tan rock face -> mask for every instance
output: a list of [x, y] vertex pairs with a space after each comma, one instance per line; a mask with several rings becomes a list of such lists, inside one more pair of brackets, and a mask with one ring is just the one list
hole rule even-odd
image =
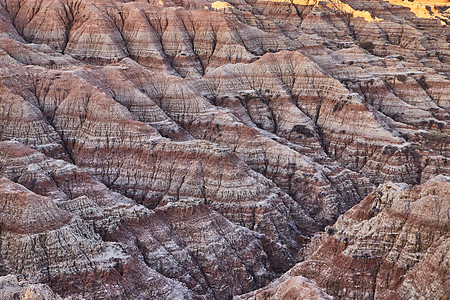
[[272, 283], [263, 289], [259, 290], [243, 295], [234, 297], [235, 300], [244, 299], [260, 300], [265, 299], [288, 299], [299, 300], [303, 299], [322, 300], [328, 300], [333, 298], [326, 294], [311, 281], [301, 276], [293, 276], [280, 283], [276, 281]]
[[47, 285], [41, 284], [33, 284], [29, 282], [17, 279], [18, 276], [10, 275], [0, 277], [0, 294], [2, 299], [9, 300], [17, 299], [22, 300], [42, 300], [46, 299], [51, 300], [60, 300], [62, 299], [59, 295], [54, 293]]
[[[346, 271], [341, 275], [328, 260], [317, 265], [305, 260], [305, 271], [268, 286], [263, 293], [247, 294], [255, 298], [329, 298], [327, 294], [344, 298], [439, 297], [442, 285], [441, 261], [446, 263], [447, 242], [445, 216], [426, 205], [436, 200], [444, 208], [443, 191], [433, 195], [432, 188], [447, 190], [447, 182], [437, 175], [450, 175], [449, 111], [450, 107], [448, 6], [442, 1], [359, 0], [233, 1], [0, 0], [0, 275], [15, 274], [4, 281], [20, 294], [27, 285], [44, 284], [62, 297], [133, 299], [227, 299], [261, 288], [319, 248]], [[311, 238], [388, 180], [394, 183], [382, 186], [328, 229], [342, 232], [335, 236], [324, 236], [320, 242]], [[392, 189], [423, 183], [419, 187], [397, 192], [407, 200], [400, 201]], [[38, 285], [35, 295], [45, 294], [48, 288]], [[362, 289], [345, 287], [348, 282]]]

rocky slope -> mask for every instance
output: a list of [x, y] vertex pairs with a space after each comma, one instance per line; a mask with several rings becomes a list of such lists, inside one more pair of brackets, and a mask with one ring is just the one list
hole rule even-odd
[[20, 280], [16, 276], [12, 275], [9, 275], [0, 277], [0, 295], [2, 299], [9, 300], [17, 299], [20, 300], [37, 300], [41, 299], [56, 300], [61, 300], [62, 298], [58, 295], [53, 292], [47, 285], [41, 284], [33, 284], [26, 281]]
[[[414, 185], [426, 182], [438, 175], [450, 175], [449, 111], [450, 107], [449, 60], [449, 13], [446, 1], [346, 0], [245, 1], [167, 0], [158, 1], [78, 0], [0, 0], [0, 212], [0, 271], [12, 292], [21, 294], [28, 284], [44, 284], [62, 297], [183, 299], [227, 299], [265, 286], [299, 261], [308, 257], [317, 241], [311, 238], [385, 182]], [[391, 275], [380, 275], [386, 286], [356, 291], [342, 287], [343, 283], [318, 282], [313, 271], [296, 275], [279, 285], [269, 285], [264, 295], [326, 298], [330, 296], [374, 298], [395, 295], [419, 297], [427, 283], [419, 280], [424, 272], [440, 278], [435, 271], [447, 244], [437, 243], [419, 247], [426, 258], [415, 264], [400, 265], [398, 275], [410, 274], [401, 289]], [[357, 253], [365, 247], [357, 235], [350, 237]], [[367, 284], [379, 276], [372, 269]], [[426, 224], [439, 221], [432, 214]]]
[[307, 260], [298, 264], [267, 288], [241, 297], [241, 299], [286, 299], [284, 296], [299, 285], [294, 281], [305, 275], [331, 295], [339, 299], [445, 299], [450, 291], [448, 286], [450, 261], [449, 253], [450, 241], [449, 231], [450, 225], [450, 177], [439, 176], [413, 188], [407, 188], [401, 184], [385, 183], [370, 194], [360, 203], [341, 216], [335, 224], [326, 228], [324, 233], [315, 237], [316, 239], [305, 251], [311, 253]]

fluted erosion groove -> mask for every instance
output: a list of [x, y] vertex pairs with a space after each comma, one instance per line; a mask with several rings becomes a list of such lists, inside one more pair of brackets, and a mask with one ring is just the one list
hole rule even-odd
[[358, 0], [230, 1], [188, 0], [184, 1], [56, 0], [0, 0], [0, 299], [230, 299], [236, 297], [255, 299], [397, 299], [438, 299], [448, 296], [448, 237], [450, 154], [449, 132], [450, 90], [450, 15], [447, 1]]
[[[325, 232], [314, 237], [314, 241], [304, 250], [310, 254], [305, 261], [298, 264], [276, 281], [265, 288], [237, 298], [240, 299], [284, 299], [289, 295], [301, 295], [294, 290], [301, 288], [303, 293], [317, 293], [317, 286], [321, 287], [330, 295], [340, 299], [445, 299], [449, 294], [450, 244], [450, 177], [438, 176], [413, 188], [409, 188], [404, 184], [386, 183], [380, 186], [360, 203], [342, 215], [334, 225], [326, 228]], [[314, 280], [316, 286], [304, 280], [303, 276]], [[302, 284], [297, 283], [301, 279]]]

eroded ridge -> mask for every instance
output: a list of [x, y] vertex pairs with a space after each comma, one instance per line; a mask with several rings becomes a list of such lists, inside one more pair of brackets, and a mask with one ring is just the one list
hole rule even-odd
[[[448, 270], [450, 263], [448, 253], [450, 240], [448, 235], [450, 223], [449, 214], [450, 177], [438, 176], [422, 184], [412, 188], [402, 184], [387, 183], [380, 186], [360, 203], [341, 216], [334, 225], [326, 228], [325, 232], [317, 236], [314, 242], [306, 250], [310, 255], [308, 259], [298, 264], [267, 288], [242, 297], [240, 299], [281, 299], [298, 286], [295, 281], [304, 276], [311, 279], [329, 294], [340, 299], [356, 298], [360, 299], [377, 298], [388, 298], [407, 299], [416, 298], [437, 299], [444, 298], [448, 291]], [[314, 286], [303, 284], [309, 288], [304, 291], [314, 290]]]
[[[57, 297], [185, 299], [227, 299], [262, 288], [242, 297], [365, 298], [438, 298], [447, 292], [442, 282], [448, 231], [449, 120], [450, 100], [449, 67], [449, 13], [446, 1], [335, 1], [238, 1], [0, 0], [0, 276], [7, 295]], [[329, 260], [314, 259], [326, 254]], [[278, 281], [268, 284], [288, 270]]]

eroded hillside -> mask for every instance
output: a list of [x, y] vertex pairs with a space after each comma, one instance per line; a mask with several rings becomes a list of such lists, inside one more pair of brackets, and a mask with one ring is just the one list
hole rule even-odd
[[[311, 256], [312, 238], [383, 183], [426, 187], [450, 175], [449, 113], [450, 109], [450, 4], [446, 1], [347, 0], [249, 1], [214, 1], [196, 0], [170, 1], [70, 0], [0, 0], [0, 257], [0, 274], [7, 290], [24, 294], [30, 289], [56, 297], [80, 296], [89, 299], [226, 299], [264, 287], [300, 261]], [[298, 273], [282, 285], [294, 284], [293, 294], [365, 299], [389, 296], [408, 298], [421, 293], [421, 287], [410, 288], [410, 282], [426, 285], [413, 279], [425, 271], [434, 274], [442, 265], [432, 259], [448, 247], [448, 238], [443, 233], [439, 245], [431, 246], [438, 238], [427, 239], [426, 249], [418, 241], [421, 262], [397, 266], [399, 276], [409, 272], [401, 286], [375, 259], [364, 285], [333, 282], [316, 268]], [[448, 232], [448, 197], [440, 197], [444, 217], [431, 215], [425, 226], [447, 217], [444, 230]], [[386, 214], [376, 226], [389, 226], [399, 218], [408, 223], [408, 217]], [[365, 239], [354, 234], [345, 237], [362, 253]], [[340, 248], [330, 236], [321, 249]], [[268, 295], [283, 295], [285, 288], [276, 287]], [[393, 232], [397, 235], [410, 227], [398, 225]], [[442, 193], [448, 196], [448, 184], [441, 184]], [[430, 188], [423, 188], [428, 198], [434, 195]], [[343, 217], [367, 202], [367, 198]], [[383, 248], [382, 258], [392, 253]], [[339, 257], [338, 250], [326, 250]]]

